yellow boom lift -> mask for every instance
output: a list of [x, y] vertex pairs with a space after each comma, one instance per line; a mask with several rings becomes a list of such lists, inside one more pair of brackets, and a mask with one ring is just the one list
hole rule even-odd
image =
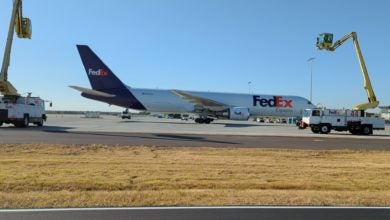
[[11, 49], [12, 45], [13, 37], [13, 30], [14, 28], [16, 33], [19, 38], [26, 38], [31, 39], [31, 22], [29, 18], [23, 17], [22, 10], [22, 0], [13, 0], [13, 8], [9, 27], [7, 40], [4, 54], [2, 66], [0, 76], [0, 93], [9, 98], [13, 97], [15, 98], [21, 96], [17, 92], [16, 88], [8, 81], [8, 69], [10, 62]]
[[379, 101], [377, 100], [373, 90], [367, 69], [362, 55], [358, 41], [356, 32], [352, 32], [335, 42], [332, 46], [333, 38], [333, 34], [329, 33], [323, 33], [318, 36], [316, 45], [318, 49], [322, 50], [324, 49], [330, 51], [334, 51], [345, 42], [352, 37], [355, 48], [364, 80], [364, 89], [366, 90], [368, 98], [368, 102], [357, 105], [353, 108], [356, 110], [364, 110], [368, 109], [375, 108], [379, 105]]

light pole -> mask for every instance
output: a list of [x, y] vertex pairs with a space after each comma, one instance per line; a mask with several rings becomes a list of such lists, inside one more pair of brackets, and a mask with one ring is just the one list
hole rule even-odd
[[250, 95], [251, 93], [251, 81], [248, 81], [248, 89]]
[[312, 102], [312, 83], [313, 79], [312, 81], [313, 69], [313, 60], [315, 60], [315, 57], [311, 57], [306, 61], [309, 62], [310, 62], [310, 67], [311, 65], [310, 70], [310, 102]]

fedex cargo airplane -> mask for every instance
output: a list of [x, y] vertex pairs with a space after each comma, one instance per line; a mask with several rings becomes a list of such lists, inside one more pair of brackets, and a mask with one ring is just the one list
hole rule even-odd
[[92, 89], [75, 86], [69, 86], [79, 91], [83, 97], [126, 108], [150, 112], [173, 113], [191, 113], [198, 114], [197, 123], [209, 123], [213, 120], [210, 116], [235, 120], [247, 120], [252, 116], [301, 117], [304, 109], [316, 107], [310, 101], [304, 98], [296, 96], [228, 93], [187, 91], [174, 89], [168, 90], [135, 88], [125, 85], [102, 61], [87, 45], [76, 45], [91, 85]]

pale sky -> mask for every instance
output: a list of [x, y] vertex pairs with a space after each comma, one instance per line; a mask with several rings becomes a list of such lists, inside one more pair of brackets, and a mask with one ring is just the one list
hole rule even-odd
[[[75, 45], [88, 44], [124, 83], [132, 87], [170, 89], [266, 94], [310, 96], [310, 63], [306, 61], [311, 57], [317, 58], [313, 61], [313, 102], [332, 108], [350, 108], [367, 100], [360, 69], [352, 41], [345, 43], [334, 52], [316, 51], [315, 44], [317, 34], [324, 32], [334, 33], [335, 41], [351, 31], [356, 31], [376, 95], [381, 105], [390, 105], [389, 44], [390, 1], [344, 0], [319, 1], [315, 0], [284, 1], [280, 0], [163, 0], [84, 0], [80, 1], [70, 0], [23, 0], [24, 15], [32, 20], [33, 32], [31, 40], [14, 38], [9, 79], [20, 93], [30, 92], [53, 101], [53, 110], [119, 111], [121, 108], [83, 98], [77, 91], [70, 89], [68, 85], [90, 86]], [[0, 49], [3, 56], [13, 0], [2, 0], [0, 11]]]

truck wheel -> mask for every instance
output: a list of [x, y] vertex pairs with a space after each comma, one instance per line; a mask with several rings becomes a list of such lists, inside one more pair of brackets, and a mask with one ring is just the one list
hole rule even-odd
[[22, 123], [22, 127], [26, 127], [25, 128], [29, 126], [29, 116], [28, 115], [24, 115], [23, 122]]
[[312, 126], [311, 129], [312, 132], [317, 134], [317, 133], [321, 132], [320, 131], [318, 126]]
[[354, 135], [358, 134], [359, 132], [357, 130], [351, 129], [350, 128], [349, 132]]
[[361, 129], [361, 133], [364, 135], [370, 135], [372, 132], [371, 127], [367, 125], [363, 125]]
[[330, 131], [330, 126], [326, 124], [322, 124], [321, 126], [320, 124], [320, 129], [319, 129], [321, 134], [328, 134]]
[[24, 122], [22, 121], [18, 121], [14, 123], [14, 126], [18, 128], [23, 128], [24, 126]]
[[44, 122], [43, 123], [43, 118], [41, 118], [39, 122], [38, 122], [35, 124], [39, 127], [42, 127]]

